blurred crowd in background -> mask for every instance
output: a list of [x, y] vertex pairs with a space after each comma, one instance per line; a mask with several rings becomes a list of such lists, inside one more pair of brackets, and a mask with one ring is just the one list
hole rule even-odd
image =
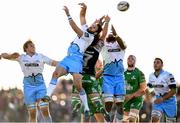
[[[50, 110], [53, 121], [54, 122], [79, 122], [80, 120], [80, 113], [73, 114], [71, 104], [71, 94], [72, 84], [72, 80], [63, 80], [65, 79], [61, 80], [61, 83], [58, 83], [56, 88], [53, 93], [52, 98], [53, 101], [50, 102]], [[23, 101], [23, 92], [20, 90], [16, 88], [11, 88], [7, 90], [0, 89], [0, 122], [24, 122], [28, 121], [27, 109], [26, 108]], [[149, 122], [150, 120], [151, 109], [151, 105], [153, 101], [153, 98], [150, 97], [145, 99], [143, 106], [140, 112], [140, 121], [143, 122]], [[180, 86], [178, 86], [177, 91], [177, 104], [180, 108]], [[180, 122], [180, 115], [178, 116], [177, 117], [177, 121]], [[179, 107], [176, 114], [180, 114], [180, 109]], [[92, 121], [94, 120], [93, 118]]]

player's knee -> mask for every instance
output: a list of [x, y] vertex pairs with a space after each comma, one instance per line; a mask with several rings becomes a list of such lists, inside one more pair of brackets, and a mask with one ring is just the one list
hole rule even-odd
[[27, 108], [29, 113], [30, 121], [35, 121], [36, 117], [36, 106], [37, 108], [36, 104], [30, 104], [32, 105], [28, 105]]
[[140, 115], [136, 112], [130, 112], [129, 115], [129, 122], [135, 122], [136, 120], [139, 116]]
[[113, 102], [105, 102], [105, 108], [107, 112], [110, 112], [112, 108], [113, 104]]
[[123, 115], [123, 120], [121, 121], [126, 122], [130, 121], [129, 120], [129, 116], [127, 115]]
[[153, 122], [159, 122], [161, 118], [162, 114], [161, 112], [157, 110], [153, 110], [151, 116], [152, 123]]
[[171, 118], [170, 117], [166, 117], [166, 123], [175, 123], [176, 122], [176, 118], [175, 117]]

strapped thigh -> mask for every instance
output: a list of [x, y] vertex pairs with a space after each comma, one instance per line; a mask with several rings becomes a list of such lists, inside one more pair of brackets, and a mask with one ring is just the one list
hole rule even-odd
[[160, 120], [162, 115], [161, 111], [157, 110], [153, 110], [151, 116], [152, 117], [158, 117]]
[[176, 117], [171, 118], [167, 117], [166, 118], [166, 123], [176, 123]]
[[125, 98], [125, 95], [115, 95], [115, 103], [124, 102]]
[[103, 94], [104, 102], [114, 102], [114, 98], [112, 97], [114, 97], [113, 94]]
[[49, 105], [49, 103], [47, 102], [41, 101], [37, 104], [39, 108], [48, 107]]
[[38, 104], [35, 103], [27, 105], [27, 109], [30, 110], [36, 109], [37, 105]]

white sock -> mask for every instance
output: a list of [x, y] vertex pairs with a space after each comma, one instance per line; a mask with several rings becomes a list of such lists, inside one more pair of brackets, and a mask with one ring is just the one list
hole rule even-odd
[[87, 97], [86, 93], [84, 89], [81, 89], [80, 93], [79, 94], [81, 100], [84, 106], [84, 110], [86, 111], [87, 109], [89, 112], [88, 100], [87, 102]]
[[47, 89], [47, 96], [51, 96], [53, 92], [56, 87], [57, 86], [53, 84], [49, 84], [49, 85]]

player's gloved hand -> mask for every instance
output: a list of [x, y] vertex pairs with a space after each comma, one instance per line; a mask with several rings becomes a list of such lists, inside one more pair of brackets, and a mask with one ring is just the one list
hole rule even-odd
[[150, 83], [149, 83], [146, 85], [150, 88], [153, 88], [153, 85]]
[[106, 14], [105, 19], [104, 17], [105, 22], [109, 22], [111, 18], [107, 15]]

